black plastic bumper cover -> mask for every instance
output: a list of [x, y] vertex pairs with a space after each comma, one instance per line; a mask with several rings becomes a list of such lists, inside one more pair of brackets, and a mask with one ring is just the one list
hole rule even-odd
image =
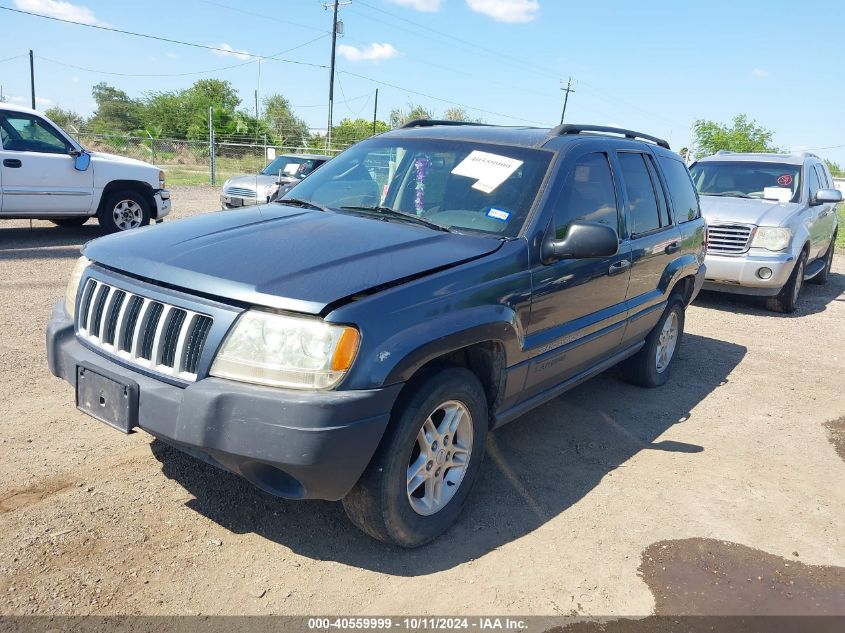
[[402, 386], [398, 384], [380, 389], [361, 391], [298, 391], [257, 386], [211, 377], [200, 380], [184, 388], [167, 383], [126, 367], [85, 347], [76, 339], [72, 323], [59, 302], [46, 329], [49, 371], [76, 387], [77, 365], [83, 364], [137, 383], [139, 390], [138, 427], [194, 456], [242, 476], [261, 488], [282, 497], [337, 500], [345, 496], [357, 481], [377, 448], [388, 422], [391, 409]]

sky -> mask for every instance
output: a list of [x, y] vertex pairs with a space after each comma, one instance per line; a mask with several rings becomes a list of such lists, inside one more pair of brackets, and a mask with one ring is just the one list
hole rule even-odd
[[[744, 2], [716, 0], [706, 2], [601, 0], [351, 0], [339, 8], [345, 34], [338, 41], [334, 120], [373, 116], [375, 89], [379, 89], [378, 118], [387, 119], [392, 108], [420, 104], [440, 115], [448, 107], [461, 106], [490, 124], [548, 126], [560, 123], [566, 80], [573, 79], [565, 121], [620, 126], [666, 138], [675, 150], [688, 144], [696, 118], [727, 122], [741, 112], [773, 131], [776, 145], [795, 151], [810, 150], [845, 166], [845, 79], [841, 62], [845, 43], [845, 3], [841, 0]], [[244, 106], [253, 109], [254, 95], [283, 94], [310, 127], [326, 129], [332, 18], [321, 0], [143, 0], [0, 0], [0, 6], [206, 46], [213, 50], [72, 25], [0, 9], [0, 85], [8, 101], [29, 105], [29, 49], [35, 53], [37, 108], [56, 105], [88, 115], [95, 109], [90, 87], [103, 80], [136, 97], [148, 92], [183, 89], [199, 78], [226, 78], [238, 89]]]

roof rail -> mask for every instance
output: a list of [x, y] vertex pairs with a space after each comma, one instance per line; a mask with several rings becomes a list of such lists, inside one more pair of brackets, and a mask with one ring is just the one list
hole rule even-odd
[[623, 135], [629, 139], [641, 139], [646, 140], [666, 149], [670, 149], [669, 143], [660, 138], [626, 129], [606, 126], [587, 125], [577, 124], [562, 124], [550, 130], [550, 136], [576, 135], [585, 132], [606, 133]]
[[440, 126], [483, 126], [489, 124], [474, 122], [457, 121], [447, 120], [421, 119], [417, 119], [406, 122], [398, 128], [400, 129]]

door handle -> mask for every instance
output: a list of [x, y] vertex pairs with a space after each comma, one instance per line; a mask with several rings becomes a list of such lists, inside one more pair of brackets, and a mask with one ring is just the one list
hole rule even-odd
[[665, 250], [666, 254], [671, 254], [676, 252], [680, 250], [680, 242], [676, 241], [669, 244], [665, 247]]
[[17, 159], [3, 159], [3, 166], [11, 168], [21, 168], [22, 164], [21, 160]]
[[626, 260], [621, 260], [611, 265], [609, 268], [608, 274], [611, 276], [615, 275], [620, 274], [625, 271], [630, 267], [631, 263], [629, 260], [625, 259]]

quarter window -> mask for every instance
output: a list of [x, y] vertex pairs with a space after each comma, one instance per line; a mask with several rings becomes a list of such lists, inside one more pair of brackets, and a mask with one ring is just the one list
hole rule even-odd
[[627, 193], [629, 220], [631, 224], [631, 234], [634, 235], [647, 233], [660, 227], [660, 221], [654, 187], [642, 154], [636, 153], [619, 153], [619, 158], [625, 189]]
[[688, 171], [684, 164], [677, 160], [669, 158], [659, 157], [658, 160], [663, 170], [674, 209], [675, 222], [682, 223], [694, 220], [700, 217], [700, 211], [699, 200]]
[[563, 239], [566, 235], [569, 225], [574, 221], [589, 221], [608, 225], [618, 232], [619, 226], [616, 193], [607, 156], [603, 153], [593, 153], [582, 157], [574, 164], [565, 181], [556, 209], [556, 239]]

